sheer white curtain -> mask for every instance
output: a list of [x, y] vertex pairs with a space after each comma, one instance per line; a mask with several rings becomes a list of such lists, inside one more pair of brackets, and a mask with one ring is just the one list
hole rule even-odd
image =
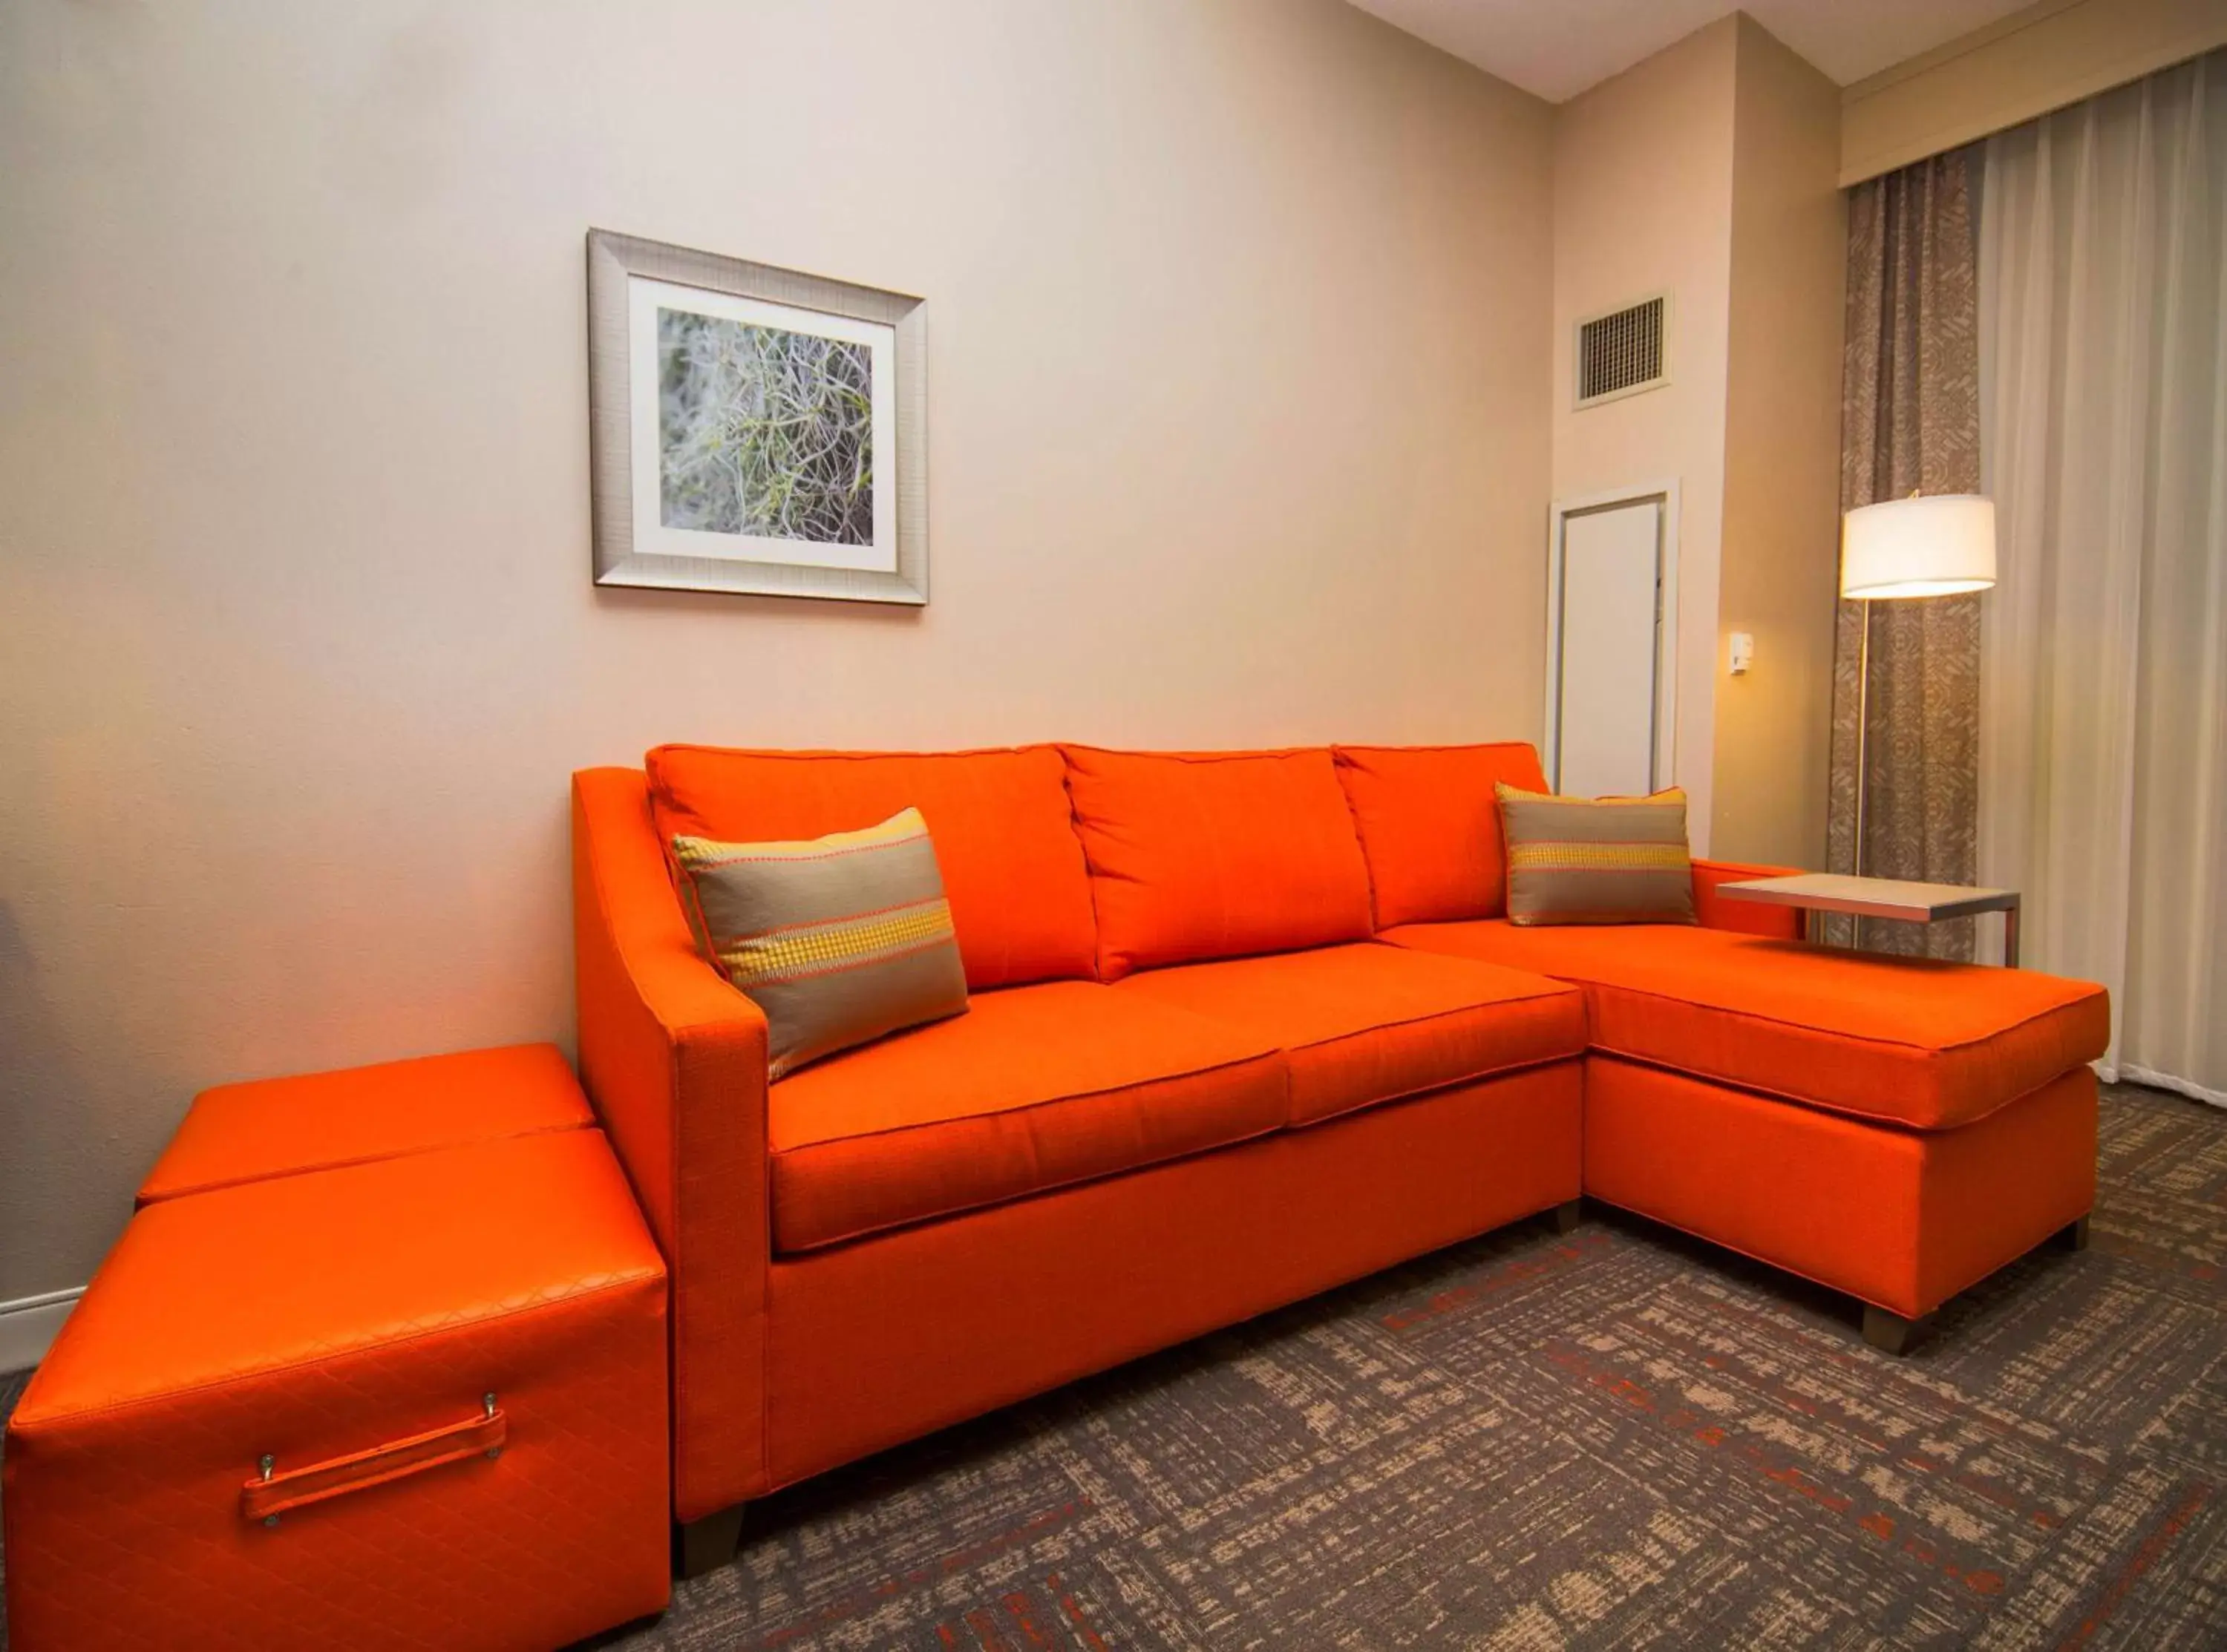
[[2103, 1071], [2227, 1104], [2227, 52], [2220, 52], [1988, 140], [1980, 235], [1982, 476], [1999, 508], [2000, 584], [1984, 599], [1978, 870], [1980, 880], [2024, 892], [2023, 963], [2108, 985], [2115, 1004], [2115, 1040]]

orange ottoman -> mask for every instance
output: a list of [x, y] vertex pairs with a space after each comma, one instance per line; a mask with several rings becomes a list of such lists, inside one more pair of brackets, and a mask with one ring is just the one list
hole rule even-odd
[[390, 1158], [471, 1142], [592, 1126], [593, 1114], [563, 1054], [553, 1044], [539, 1043], [475, 1050], [315, 1074], [224, 1085], [201, 1093], [137, 1195], [138, 1205], [274, 1176]]
[[4, 1501], [8, 1621], [15, 1652], [98, 1647], [548, 1649], [661, 1609], [669, 1590], [665, 1268], [600, 1132], [564, 1129], [248, 1183], [153, 1203], [135, 1215], [22, 1396], [7, 1427]]

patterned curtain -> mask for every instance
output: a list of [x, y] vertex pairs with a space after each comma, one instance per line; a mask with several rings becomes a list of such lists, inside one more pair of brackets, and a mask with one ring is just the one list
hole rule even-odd
[[[1976, 247], [1970, 154], [1960, 150], [1859, 185], [1851, 194], [1843, 395], [1841, 508], [1922, 493], [1973, 493], [1980, 490]], [[1835, 655], [1827, 863], [1834, 871], [1947, 883], [1971, 883], [1975, 867], [1980, 638], [1978, 596], [1840, 603]], [[1970, 958], [1974, 920], [1930, 926], [1863, 920], [1857, 937], [1843, 918], [1827, 928], [1830, 939], [1885, 951]], [[1856, 864], [1856, 773], [1859, 666], [1868, 606], [1871, 638], [1862, 866]]]

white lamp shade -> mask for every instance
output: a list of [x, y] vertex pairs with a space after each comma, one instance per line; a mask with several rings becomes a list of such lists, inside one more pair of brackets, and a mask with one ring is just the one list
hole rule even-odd
[[1939, 494], [1892, 500], [1850, 510], [1844, 518], [1840, 593], [1851, 599], [1882, 599], [1952, 595], [1986, 590], [1996, 584], [1995, 518], [1992, 499], [1974, 494]]

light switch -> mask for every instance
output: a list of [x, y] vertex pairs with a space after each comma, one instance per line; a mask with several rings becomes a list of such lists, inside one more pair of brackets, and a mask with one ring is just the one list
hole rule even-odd
[[1752, 633], [1735, 632], [1731, 634], [1729, 641], [1729, 673], [1735, 676], [1746, 673], [1752, 665], [1754, 650], [1754, 640]]

